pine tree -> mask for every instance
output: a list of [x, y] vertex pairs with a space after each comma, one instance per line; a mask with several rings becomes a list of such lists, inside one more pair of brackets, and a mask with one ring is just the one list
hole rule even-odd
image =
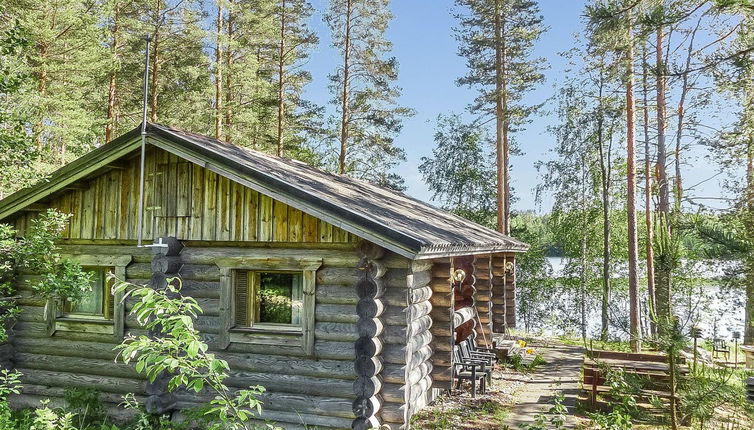
[[626, 149], [626, 158], [627, 170], [626, 174], [627, 194], [626, 206], [628, 233], [628, 273], [630, 336], [631, 349], [638, 352], [641, 348], [638, 289], [638, 242], [636, 198], [635, 126], [634, 73], [634, 52], [636, 40], [635, 32], [637, 7], [642, 1], [612, 0], [597, 0], [586, 7], [593, 38], [597, 44], [612, 49], [623, 57], [621, 63], [624, 70], [623, 78], [625, 99]]
[[9, 19], [0, 26], [12, 25], [16, 22], [27, 31], [33, 45], [24, 50], [26, 71], [31, 77], [30, 93], [14, 101], [30, 112], [32, 134], [39, 154], [43, 156], [44, 161], [58, 166], [101, 143], [102, 111], [103, 92], [91, 83], [101, 79], [107, 55], [106, 50], [101, 43], [102, 31], [97, 17], [101, 12], [101, 4], [97, 2], [83, 2], [76, 0], [65, 0], [54, 2], [31, 2], [12, 0], [4, 4], [4, 13]]
[[220, 40], [225, 40], [222, 64], [215, 64], [216, 69], [222, 70], [222, 83], [223, 91], [221, 113], [223, 117], [223, 140], [260, 150], [274, 152], [275, 108], [274, 64], [271, 59], [276, 46], [274, 42], [276, 30], [274, 15], [275, 2], [271, 0], [227, 0], [225, 4], [224, 35]]
[[332, 102], [336, 107], [338, 118], [333, 121], [337, 125], [338, 149], [337, 171], [341, 174], [347, 174], [389, 187], [402, 188], [403, 179], [389, 171], [405, 158], [405, 152], [394, 145], [394, 137], [402, 129], [402, 119], [412, 114], [411, 110], [396, 104], [401, 91], [393, 82], [397, 80], [398, 62], [394, 57], [388, 57], [393, 45], [384, 36], [392, 17], [389, 7], [389, 0], [332, 0], [324, 19], [332, 33], [332, 45], [339, 53], [341, 64], [330, 76], [330, 89], [333, 96]]
[[712, 147], [718, 157], [722, 158], [726, 167], [746, 166], [742, 183], [736, 190], [740, 197], [734, 209], [736, 222], [740, 228], [735, 229], [735, 242], [742, 244], [745, 251], [740, 253], [743, 270], [743, 277], [746, 293], [744, 343], [750, 345], [754, 344], [754, 253], [750, 252], [754, 243], [754, 48], [754, 7], [733, 4], [730, 11], [739, 14], [741, 23], [735, 37], [721, 54], [734, 60], [717, 65], [715, 75], [719, 88], [723, 89], [737, 101], [739, 112], [737, 120], [730, 129], [720, 135]]
[[209, 59], [204, 49], [206, 31], [201, 27], [206, 15], [198, 1], [164, 0], [135, 0], [130, 10], [121, 12], [124, 35], [124, 45], [120, 58], [121, 63], [120, 74], [117, 78], [122, 121], [127, 128], [141, 121], [144, 36], [151, 37], [149, 68], [148, 122], [158, 122], [188, 129], [197, 133], [211, 134], [211, 110], [208, 102], [211, 98], [212, 86], [208, 69]]
[[510, 210], [511, 196], [509, 171], [512, 148], [512, 139], [510, 135], [523, 126], [538, 106], [528, 106], [522, 102], [524, 95], [545, 79], [542, 71], [546, 66], [543, 58], [531, 58], [534, 45], [545, 30], [537, 2], [533, 0], [457, 0], [456, 4], [462, 9], [457, 15], [460, 22], [457, 37], [461, 44], [459, 54], [467, 59], [468, 74], [458, 80], [458, 84], [476, 88], [480, 94], [470, 108], [471, 112], [482, 117], [494, 117], [496, 121], [497, 205], [497, 227], [500, 232], [510, 233]]
[[29, 32], [16, 21], [11, 20], [0, 5], [0, 19], [7, 19], [14, 24], [0, 31], [0, 163], [3, 167], [0, 171], [0, 199], [15, 191], [28, 185], [36, 179], [38, 175], [32, 168], [33, 162], [37, 157], [35, 147], [26, 130], [30, 120], [26, 112], [17, 108], [16, 102], [30, 79], [23, 71], [25, 67], [22, 52], [32, 46], [32, 41], [28, 38]]
[[275, 12], [276, 24], [278, 28], [273, 59], [275, 70], [273, 77], [276, 90], [276, 125], [275, 129], [276, 155], [281, 156], [288, 153], [295, 158], [310, 158], [305, 154], [310, 150], [305, 146], [304, 135], [318, 128], [316, 121], [319, 110], [308, 101], [302, 99], [303, 87], [311, 81], [311, 74], [303, 68], [311, 51], [318, 44], [318, 38], [308, 27], [307, 22], [314, 10], [307, 0], [278, 0]]

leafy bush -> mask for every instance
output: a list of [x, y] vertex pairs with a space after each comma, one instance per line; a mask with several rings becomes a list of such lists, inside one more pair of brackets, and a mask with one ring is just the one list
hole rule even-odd
[[91, 291], [91, 274], [85, 271], [76, 263], [62, 259], [58, 248], [55, 243], [65, 229], [67, 222], [71, 215], [62, 213], [54, 209], [50, 209], [32, 221], [28, 234], [17, 242], [14, 250], [16, 267], [40, 274], [40, 280], [32, 284], [32, 288], [43, 297], [57, 299], [66, 299], [70, 301], [76, 301], [80, 299], [87, 293]]
[[7, 399], [10, 394], [18, 394], [20, 387], [20, 373], [16, 371], [10, 371], [7, 369], [0, 369], [0, 430], [14, 430], [16, 427], [16, 421], [12, 418], [12, 414]]
[[255, 397], [264, 392], [264, 387], [256, 386], [234, 393], [223, 382], [228, 377], [229, 367], [227, 362], [208, 352], [208, 345], [201, 340], [193, 322], [201, 310], [195, 299], [182, 295], [180, 278], [169, 279], [167, 288], [161, 291], [120, 281], [114, 286], [115, 292], [124, 291], [124, 300], [129, 296], [139, 299], [130, 312], [136, 316], [138, 323], [155, 336], [129, 336], [117, 347], [119, 359], [126, 363], [135, 362], [136, 371], [145, 375], [152, 383], [162, 374], [168, 375], [168, 390], [173, 391], [181, 386], [198, 393], [208, 388], [215, 396], [203, 413], [208, 421], [207, 429], [249, 430], [253, 427], [246, 423], [261, 413], [261, 402]]

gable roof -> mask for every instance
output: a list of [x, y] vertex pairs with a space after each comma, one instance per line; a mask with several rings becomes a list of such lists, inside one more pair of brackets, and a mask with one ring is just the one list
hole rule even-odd
[[[147, 142], [206, 168], [230, 179], [409, 258], [428, 258], [508, 251], [521, 252], [528, 250], [528, 245], [505, 235], [462, 218], [401, 193], [373, 185], [364, 181], [323, 171], [294, 160], [277, 157], [200, 135], [157, 124], [147, 123]], [[138, 149], [140, 145], [140, 126], [59, 169], [49, 179], [32, 187], [15, 193], [0, 201], [0, 221], [87, 176], [95, 174], [114, 161]]]

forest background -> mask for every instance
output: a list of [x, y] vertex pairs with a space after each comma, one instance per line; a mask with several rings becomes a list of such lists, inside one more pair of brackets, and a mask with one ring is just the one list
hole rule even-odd
[[[633, 339], [652, 335], [658, 314], [681, 314], [685, 326], [702, 321], [716, 332], [718, 323], [746, 331], [751, 343], [754, 329], [743, 324], [745, 306], [754, 314], [754, 262], [748, 261], [754, 241], [754, 175], [745, 171], [754, 156], [751, 23], [754, 7], [749, 0], [680, 1], [646, 0], [552, 1], [510, 0], [405, 1], [371, 0], [63, 0], [52, 2], [9, 0], [0, 5], [0, 162], [0, 197], [43, 178], [54, 169], [136, 126], [140, 120], [144, 34], [151, 35], [149, 120], [216, 137], [401, 190], [528, 241], [533, 248], [519, 263], [519, 319], [524, 328]], [[721, 323], [718, 313], [732, 317]]]

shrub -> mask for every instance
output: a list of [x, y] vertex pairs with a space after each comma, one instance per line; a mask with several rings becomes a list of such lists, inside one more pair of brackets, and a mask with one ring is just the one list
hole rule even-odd
[[126, 363], [135, 362], [136, 371], [143, 374], [153, 383], [160, 374], [169, 375], [168, 390], [173, 391], [181, 386], [198, 393], [208, 388], [215, 396], [204, 411], [210, 429], [249, 430], [253, 427], [246, 423], [261, 413], [261, 403], [256, 397], [265, 391], [260, 385], [234, 393], [223, 382], [228, 377], [229, 365], [208, 351], [208, 345], [201, 340], [193, 322], [201, 310], [195, 299], [181, 295], [181, 282], [179, 278], [169, 279], [167, 288], [162, 291], [118, 281], [114, 288], [116, 292], [124, 291], [124, 300], [129, 296], [139, 299], [130, 312], [136, 316], [138, 323], [155, 336], [129, 336], [117, 347], [119, 359]]

